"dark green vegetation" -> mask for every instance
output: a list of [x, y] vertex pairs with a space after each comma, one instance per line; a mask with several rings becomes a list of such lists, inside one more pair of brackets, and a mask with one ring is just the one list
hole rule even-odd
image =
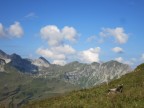
[[[144, 64], [139, 65], [134, 71], [121, 77], [121, 78], [110, 82], [108, 85], [104, 84], [97, 86], [93, 88], [80, 90], [78, 91], [74, 91], [68, 94], [68, 95], [50, 98], [39, 101], [30, 102], [25, 106], [22, 108], [144, 108]], [[122, 93], [117, 93], [108, 95], [107, 92], [108, 89], [111, 88], [115, 87], [119, 84], [123, 84], [124, 85], [124, 89]]]
[[0, 108], [14, 108], [21, 107], [24, 103], [25, 105], [28, 101], [35, 100], [39, 100], [48, 97], [58, 96], [66, 92], [68, 92], [72, 90], [77, 89], [76, 87], [68, 83], [66, 83], [58, 79], [54, 78], [37, 78], [33, 75], [27, 74], [20, 72], [16, 69], [8, 65], [5, 65], [5, 71], [7, 72], [0, 72]]

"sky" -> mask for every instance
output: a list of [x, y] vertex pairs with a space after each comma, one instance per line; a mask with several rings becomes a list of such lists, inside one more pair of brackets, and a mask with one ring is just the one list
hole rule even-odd
[[20, 55], [25, 58], [32, 58], [34, 59], [42, 56], [52, 63], [57, 64], [63, 65], [70, 62], [75, 61], [86, 63], [99, 62], [99, 63], [104, 62], [111, 60], [116, 60], [134, 67], [143, 62], [144, 62], [144, 23], [144, 0], [11, 0], [0, 0], [0, 49], [4, 51], [9, 54], [16, 53]]

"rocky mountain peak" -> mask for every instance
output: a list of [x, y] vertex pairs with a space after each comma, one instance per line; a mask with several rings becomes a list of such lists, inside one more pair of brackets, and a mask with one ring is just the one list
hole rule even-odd
[[50, 65], [50, 64], [44, 57], [40, 57], [37, 59], [33, 60], [32, 64], [33, 64], [39, 67], [49, 67]]
[[4, 51], [0, 50], [0, 55], [4, 55], [3, 56], [7, 55]]
[[4, 61], [7, 63], [9, 63], [11, 60], [9, 55], [4, 52], [5, 51], [0, 50], [0, 59], [6, 60]]
[[10, 54], [11, 59], [15, 59], [13, 60], [18, 59], [20, 60], [21, 58], [22, 60], [21, 56], [15, 53], [14, 52], [11, 56]]
[[38, 58], [44, 61], [44, 62], [50, 64], [49, 60], [48, 62], [44, 57], [40, 57]]

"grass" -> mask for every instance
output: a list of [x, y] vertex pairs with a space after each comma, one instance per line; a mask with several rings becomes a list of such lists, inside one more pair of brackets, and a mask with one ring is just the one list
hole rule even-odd
[[[144, 64], [142, 64], [139, 66], [132, 72], [123, 76], [119, 79], [112, 81], [107, 85], [106, 84], [102, 84], [98, 86], [88, 89], [83, 89], [78, 91], [74, 91], [66, 95], [57, 97], [50, 98], [39, 101], [35, 101], [31, 102], [24, 106], [22, 107], [25, 108], [144, 108], [144, 68]], [[122, 93], [112, 94], [108, 95], [107, 92], [108, 89], [111, 88], [115, 87], [119, 84], [124, 84], [124, 89]]]
[[[55, 78], [34, 78], [29, 75], [25, 74], [23, 74], [19, 72], [14, 68], [7, 65], [6, 66], [5, 68], [6, 72], [0, 72], [0, 108], [8, 108], [10, 104], [11, 103], [15, 105], [17, 105], [21, 103], [26, 103], [30, 100], [38, 100], [43, 99], [47, 97], [57, 96], [62, 94], [66, 92], [68, 92], [77, 88], [77, 87]], [[19, 88], [21, 89], [17, 92], [12, 92], [14, 91]]]

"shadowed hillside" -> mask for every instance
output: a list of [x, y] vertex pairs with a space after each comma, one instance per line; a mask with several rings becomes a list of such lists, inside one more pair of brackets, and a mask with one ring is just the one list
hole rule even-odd
[[[125, 75], [119, 79], [112, 81], [107, 85], [105, 84], [89, 89], [85, 89], [78, 91], [74, 91], [69, 94], [65, 96], [61, 96], [53, 98], [45, 99], [46, 100], [32, 102], [22, 108], [143, 108], [144, 104], [144, 64], [141, 64], [132, 72], [128, 74]], [[107, 92], [108, 89], [111, 88], [115, 87], [119, 84], [123, 84], [124, 85], [124, 89], [122, 93], [117, 93], [108, 95]]]

